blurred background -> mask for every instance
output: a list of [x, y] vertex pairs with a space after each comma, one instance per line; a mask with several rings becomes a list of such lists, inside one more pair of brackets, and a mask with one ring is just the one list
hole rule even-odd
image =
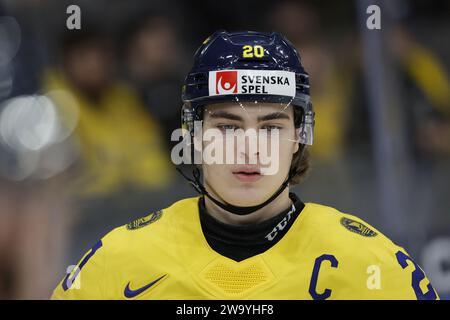
[[[2, 0], [0, 4], [0, 299], [47, 299], [70, 265], [74, 264], [96, 241], [113, 228], [166, 206], [179, 199], [196, 194], [176, 172], [170, 160], [170, 133], [180, 125], [181, 86], [196, 49], [204, 39], [218, 29], [239, 30], [280, 31], [299, 49], [304, 65], [311, 77], [311, 94], [316, 113], [315, 143], [312, 149], [312, 170], [307, 180], [294, 189], [305, 202], [320, 202], [363, 218], [406, 249], [424, 269], [441, 297], [450, 298], [450, 63], [450, 4], [447, 0], [321, 1], [248, 0], [208, 1], [87, 0], [83, 1], [48, 0]], [[368, 30], [366, 7], [375, 3], [381, 8], [381, 30]], [[81, 30], [69, 30], [66, 25], [72, 13], [66, 9], [75, 3], [81, 10]]]

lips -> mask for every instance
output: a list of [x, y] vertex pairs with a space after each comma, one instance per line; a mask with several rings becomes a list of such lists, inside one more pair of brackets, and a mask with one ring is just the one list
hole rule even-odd
[[244, 182], [255, 182], [262, 178], [262, 176], [259, 168], [258, 167], [244, 166], [243, 167], [239, 167], [232, 171], [233, 174], [239, 181]]

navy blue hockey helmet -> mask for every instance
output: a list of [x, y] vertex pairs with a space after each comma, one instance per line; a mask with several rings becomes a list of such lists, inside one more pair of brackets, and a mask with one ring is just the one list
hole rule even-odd
[[233, 101], [240, 102], [261, 102], [282, 103], [302, 109], [302, 122], [298, 124], [300, 128], [299, 143], [311, 145], [313, 141], [314, 113], [310, 102], [309, 85], [309, 76], [303, 67], [298, 53], [294, 46], [284, 37], [278, 33], [264, 33], [247, 31], [229, 33], [225, 31], [218, 31], [206, 39], [196, 52], [194, 58], [194, 65], [186, 77], [182, 92], [183, 107], [182, 112], [182, 125], [192, 133], [194, 120], [200, 120], [202, 107], [211, 104]]

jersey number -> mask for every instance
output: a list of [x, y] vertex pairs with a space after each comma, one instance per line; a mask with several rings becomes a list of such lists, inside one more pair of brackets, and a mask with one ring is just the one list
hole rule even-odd
[[414, 265], [415, 269], [412, 273], [412, 287], [418, 300], [436, 300], [437, 296], [434, 289], [430, 282], [427, 286], [428, 291], [425, 294], [420, 287], [420, 282], [426, 278], [426, 277], [420, 266], [413, 261], [410, 257], [401, 251], [397, 251], [396, 255], [398, 262], [404, 270], [408, 265], [408, 260]]

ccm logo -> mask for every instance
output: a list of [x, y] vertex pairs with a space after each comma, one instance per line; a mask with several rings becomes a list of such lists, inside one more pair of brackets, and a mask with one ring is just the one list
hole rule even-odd
[[237, 75], [238, 75], [237, 71], [220, 71], [216, 73], [216, 94], [231, 94], [236, 93], [238, 92], [237, 79]]

